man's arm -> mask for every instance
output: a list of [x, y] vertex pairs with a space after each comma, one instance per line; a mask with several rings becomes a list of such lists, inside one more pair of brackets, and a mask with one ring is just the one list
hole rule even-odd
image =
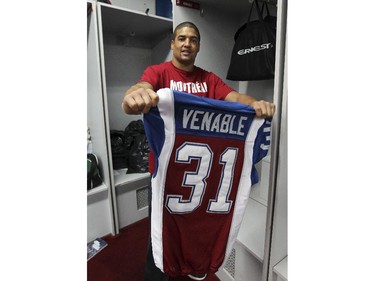
[[151, 107], [155, 107], [159, 101], [159, 97], [155, 92], [151, 84], [144, 82], [139, 82], [131, 87], [125, 92], [122, 104], [122, 110], [128, 114], [136, 115], [143, 113], [147, 113]]
[[231, 91], [226, 97], [225, 100], [227, 101], [238, 102], [252, 106], [256, 112], [257, 117], [272, 117], [275, 111], [275, 105], [272, 103], [263, 100], [259, 100], [259, 101], [250, 96], [243, 94], [241, 94], [235, 91]]

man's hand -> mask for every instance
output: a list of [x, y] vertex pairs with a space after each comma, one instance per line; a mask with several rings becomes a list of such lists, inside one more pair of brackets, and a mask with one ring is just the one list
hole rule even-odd
[[158, 104], [159, 98], [157, 94], [151, 89], [147, 89], [139, 87], [133, 91], [130, 89], [125, 95], [122, 104], [122, 109], [128, 114], [135, 115], [149, 112], [150, 109]]
[[256, 101], [252, 102], [251, 106], [253, 107], [256, 112], [256, 116], [259, 117], [265, 118], [268, 117], [272, 117], [274, 114], [275, 110], [275, 106], [274, 104], [263, 100], [258, 100], [260, 101]]

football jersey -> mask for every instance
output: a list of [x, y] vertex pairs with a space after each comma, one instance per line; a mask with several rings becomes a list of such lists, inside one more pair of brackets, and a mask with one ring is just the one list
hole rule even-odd
[[159, 96], [158, 106], [151, 109], [143, 118], [149, 145], [155, 156], [156, 168], [151, 180], [152, 197], [151, 208], [151, 237], [153, 254], [156, 266], [171, 276], [194, 274], [214, 273], [225, 265], [237, 236], [255, 176], [254, 164], [266, 156], [270, 142], [270, 120], [256, 117], [254, 108], [240, 103], [223, 101], [200, 97], [185, 93], [168, 89], [162, 89], [157, 92]]

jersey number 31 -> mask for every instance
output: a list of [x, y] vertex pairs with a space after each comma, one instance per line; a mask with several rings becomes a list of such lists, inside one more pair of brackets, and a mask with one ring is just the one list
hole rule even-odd
[[[191, 188], [191, 191], [189, 199], [182, 199], [182, 195], [167, 195], [166, 200], [166, 206], [169, 212], [178, 214], [186, 213], [190, 213], [197, 209], [201, 204], [207, 185], [206, 180], [210, 175], [212, 165], [217, 163], [212, 163], [213, 153], [209, 145], [207, 144], [188, 142], [184, 142], [176, 151], [175, 163], [191, 163], [192, 160], [197, 160], [198, 163], [196, 171], [185, 171], [181, 186], [183, 188]], [[238, 152], [238, 148], [228, 147], [221, 153], [219, 163], [222, 167], [219, 185], [217, 188], [216, 198], [210, 199], [207, 208], [207, 212], [212, 213], [228, 213], [230, 210], [232, 205], [232, 201], [228, 199], [231, 191], [233, 175]]]

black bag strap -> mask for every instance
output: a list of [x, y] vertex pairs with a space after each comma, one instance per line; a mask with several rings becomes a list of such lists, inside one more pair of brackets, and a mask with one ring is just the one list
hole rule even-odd
[[265, 16], [270, 16], [270, 14], [267, 2], [263, 2], [261, 12], [262, 17], [264, 12], [264, 6], [266, 9], [267, 15]]
[[[258, 0], [254, 0], [252, 3], [248, 17], [247, 25], [248, 23], [249, 25], [250, 21], [252, 12], [254, 4], [255, 2], [257, 14], [258, 16], [258, 20], [263, 23], [263, 7], [262, 5], [262, 10], [260, 10]], [[266, 5], [266, 8], [269, 16], [269, 14], [268, 5], [267, 7]], [[265, 5], [265, 2], [264, 3]]]
[[252, 10], [254, 5], [254, 0], [251, 5], [251, 6], [248, 17], [247, 23], [249, 23], [250, 22]]
[[[253, 2], [252, 2], [248, 16], [247, 22], [240, 27], [236, 32], [234, 36], [234, 41], [237, 41], [237, 39], [243, 30], [245, 30], [251, 23], [251, 16], [254, 4], [255, 1], [258, 17], [259, 22], [261, 22], [262, 26], [264, 26], [263, 13], [264, 5], [266, 5], [267, 13], [268, 18], [270, 16], [268, 8], [268, 5], [264, 2], [263, 1], [262, 9], [263, 10], [259, 11], [259, 5], [257, 0], [253, 0]], [[252, 21], [254, 22], [258, 21], [256, 20]]]
[[263, 24], [264, 24], [262, 13], [260, 10], [258, 0], [254, 0], [255, 4], [256, 4], [256, 8], [258, 16], [258, 20]]

